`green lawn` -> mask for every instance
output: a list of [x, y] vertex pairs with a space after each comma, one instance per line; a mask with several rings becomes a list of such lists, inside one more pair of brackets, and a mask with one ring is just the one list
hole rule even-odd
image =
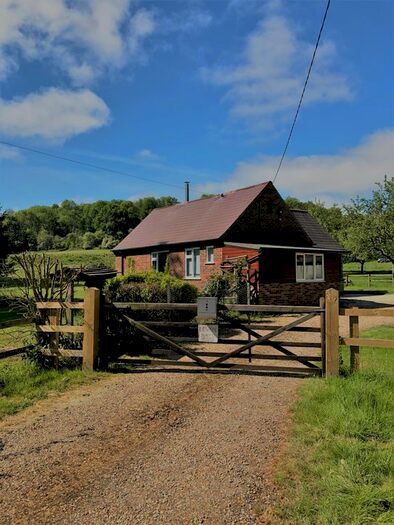
[[111, 250], [103, 249], [93, 249], [91, 250], [76, 250], [54, 251], [36, 252], [39, 253], [44, 253], [49, 256], [58, 259], [66, 266], [75, 267], [88, 266], [92, 267], [97, 266], [107, 266], [111, 268], [115, 268], [115, 256]]
[[31, 405], [36, 401], [47, 397], [50, 393], [61, 392], [76, 386], [93, 382], [103, 378], [110, 377], [110, 374], [99, 372], [89, 372], [78, 369], [44, 370], [40, 370], [33, 364], [26, 360], [18, 358], [7, 358], [0, 361], [0, 419], [5, 417]]
[[[349, 284], [345, 286], [345, 291], [364, 291], [368, 292], [375, 291], [387, 293], [394, 293], [394, 285], [391, 276], [392, 267], [391, 263], [379, 263], [376, 261], [371, 261], [364, 264], [364, 274], [360, 274], [360, 265], [357, 263], [345, 263], [343, 266], [343, 270], [344, 276], [348, 276], [349, 280]], [[369, 283], [368, 274], [372, 275]]]
[[[97, 249], [91, 250], [77, 250], [55, 251], [35, 252], [46, 254], [53, 258], [59, 259], [65, 266], [78, 268], [79, 267], [89, 267], [106, 266], [111, 268], [115, 268], [115, 257], [111, 250]], [[0, 277], [0, 297], [8, 298], [14, 296], [18, 296], [20, 292], [21, 281], [19, 280], [21, 276], [21, 270], [16, 268], [16, 274], [11, 277]], [[82, 300], [84, 293], [84, 287], [82, 283], [75, 286], [75, 300]]]
[[[326, 380], [312, 379], [305, 382], [300, 391], [300, 397], [294, 408], [294, 421], [286, 453], [281, 463], [278, 483], [283, 492], [284, 500], [276, 510], [276, 523], [311, 525], [357, 525], [387, 523], [394, 524], [394, 349], [364, 348], [360, 350], [362, 371], [346, 378], [349, 356], [348, 349], [343, 349], [345, 376]], [[382, 327], [363, 332], [365, 337], [394, 339], [394, 327]]]

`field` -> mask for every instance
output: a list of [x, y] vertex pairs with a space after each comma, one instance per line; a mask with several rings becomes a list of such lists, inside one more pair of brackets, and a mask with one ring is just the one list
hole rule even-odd
[[[278, 518], [285, 523], [309, 525], [356, 525], [386, 523], [394, 523], [394, 426], [393, 422], [394, 402], [392, 395], [394, 383], [393, 349], [363, 348], [361, 352], [361, 372], [351, 376], [325, 380], [308, 380], [302, 388], [294, 410], [294, 425], [279, 477], [279, 484], [287, 497], [277, 512]], [[363, 332], [366, 337], [394, 339], [394, 327], [380, 327]], [[349, 359], [348, 348], [343, 348], [343, 373], [347, 375]]]
[[91, 250], [77, 250], [55, 251], [40, 252], [60, 260], [65, 266], [74, 267], [83, 267], [106, 266], [110, 268], [115, 268], [115, 257], [111, 250], [101, 249], [93, 249]]
[[[91, 250], [77, 250], [57, 251], [35, 252], [45, 254], [62, 262], [64, 266], [76, 268], [85, 267], [101, 267], [105, 266], [111, 268], [115, 268], [115, 257], [111, 250], [97, 249]], [[14, 277], [0, 277], [0, 299], [19, 295], [19, 289], [20, 283], [18, 278], [20, 275], [20, 271], [17, 267]], [[83, 284], [75, 285], [75, 300], [83, 300]], [[0, 322], [1, 320], [1, 311], [0, 313]]]
[[[394, 293], [394, 284], [391, 277], [392, 266], [391, 263], [379, 263], [376, 261], [371, 261], [364, 264], [364, 274], [360, 274], [360, 265], [357, 263], [345, 263], [343, 267], [344, 276], [348, 276], [349, 280], [349, 284], [345, 285], [345, 291], [364, 291], [369, 292], [376, 291], [379, 293]], [[371, 277], [369, 282], [368, 273]]]

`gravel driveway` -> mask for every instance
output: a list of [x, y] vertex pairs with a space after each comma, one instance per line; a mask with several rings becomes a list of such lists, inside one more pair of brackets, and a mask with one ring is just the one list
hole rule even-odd
[[[188, 525], [204, 523], [225, 525], [260, 523], [258, 514], [268, 509], [275, 495], [270, 475], [289, 421], [289, 411], [303, 379], [249, 375], [236, 375], [189, 373], [183, 372], [147, 372], [113, 376], [109, 379], [42, 402], [38, 405], [0, 423], [0, 503], [2, 524], [90, 524], [165, 524]], [[393, 322], [387, 318], [363, 318], [363, 328]], [[341, 316], [340, 334], [346, 335], [348, 320]], [[296, 333], [288, 333], [287, 338], [300, 336]], [[310, 324], [320, 322], [315, 318]]]
[[237, 375], [173, 373], [152, 373], [122, 375], [70, 394], [51, 402], [42, 403], [37, 413], [11, 418], [0, 426], [1, 443], [0, 464], [0, 503], [2, 524], [178, 524], [249, 524], [258, 522], [255, 512], [269, 506], [274, 493], [268, 477], [270, 463], [276, 455], [288, 418], [288, 409], [301, 379]]

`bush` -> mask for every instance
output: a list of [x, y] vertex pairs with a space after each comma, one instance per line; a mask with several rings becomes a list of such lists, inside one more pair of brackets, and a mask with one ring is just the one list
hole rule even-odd
[[196, 287], [187, 282], [165, 273], [150, 271], [146, 272], [135, 272], [122, 276], [116, 277], [106, 282], [105, 295], [109, 301], [150, 302], [167, 302], [167, 290], [170, 289], [171, 302], [178, 303], [191, 303], [196, 302], [198, 291]]
[[233, 296], [238, 303], [246, 303], [246, 283], [243, 279], [241, 270], [233, 272], [232, 270], [222, 274], [217, 274], [210, 276], [202, 292], [202, 296], [217, 297], [218, 301], [222, 301], [227, 297]]
[[97, 240], [95, 234], [91, 232], [86, 232], [83, 236], [82, 247], [83, 249], [88, 250], [92, 249], [96, 246]]
[[[189, 283], [167, 274], [153, 271], [147, 272], [135, 272], [108, 280], [105, 287], [105, 298], [112, 302], [167, 302], [167, 290], [170, 286], [172, 302], [196, 303], [197, 297], [197, 288]], [[119, 313], [108, 310], [107, 315], [105, 341], [103, 346], [107, 354], [104, 358], [109, 361], [123, 354], [135, 355], [150, 354], [152, 350], [158, 343], [148, 338], [140, 331], [132, 327]], [[160, 320], [189, 321], [195, 316], [195, 312], [166, 310], [138, 311], [133, 310], [129, 315], [136, 320]]]

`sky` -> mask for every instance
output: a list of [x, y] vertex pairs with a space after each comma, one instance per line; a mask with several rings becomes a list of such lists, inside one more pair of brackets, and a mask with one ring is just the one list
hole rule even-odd
[[[135, 199], [149, 195], [172, 195], [183, 201], [185, 179], [191, 182], [191, 198], [198, 198], [203, 193], [219, 193], [273, 179], [288, 136], [326, 6], [326, 0], [160, 0], [0, 0], [0, 141], [111, 169], [107, 171], [44, 156], [0, 143], [0, 206], [4, 209], [20, 209], [38, 204], [54, 204], [70, 198], [79, 203], [105, 199]], [[306, 94], [287, 154], [275, 184], [282, 196], [342, 204], [359, 195], [368, 196], [385, 175], [394, 176], [394, 0], [332, 0]]]

